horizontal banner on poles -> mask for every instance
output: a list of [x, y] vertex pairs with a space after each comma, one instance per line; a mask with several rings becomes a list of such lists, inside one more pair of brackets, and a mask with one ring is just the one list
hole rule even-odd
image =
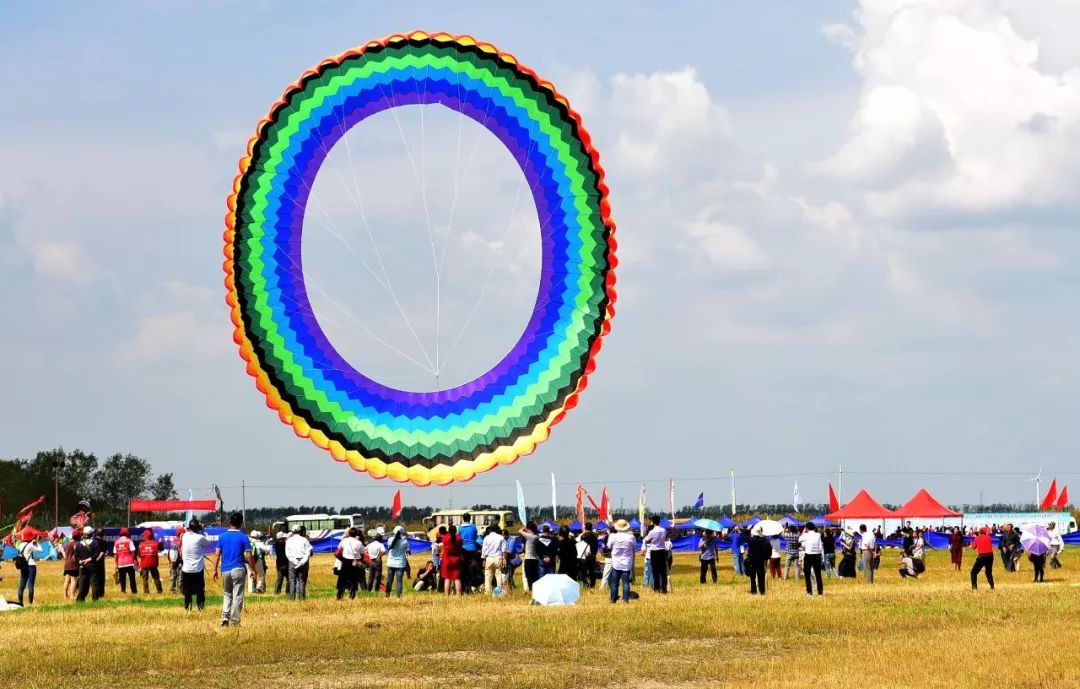
[[203, 499], [199, 500], [131, 500], [129, 506], [130, 512], [172, 512], [189, 511], [213, 511], [217, 509], [217, 501], [213, 499]]

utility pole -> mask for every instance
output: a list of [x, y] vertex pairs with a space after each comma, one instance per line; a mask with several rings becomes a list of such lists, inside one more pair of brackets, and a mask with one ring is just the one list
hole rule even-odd
[[733, 468], [730, 469], [731, 487], [731, 499], [732, 519], [735, 520], [736, 510], [736, 498], [735, 477], [735, 473]]
[[246, 520], [246, 480], [242, 479], [242, 517], [245, 524], [247, 523]]
[[54, 459], [52, 465], [54, 469], [54, 508], [55, 516], [54, 527], [58, 527], [60, 524], [60, 520], [59, 513], [60, 509], [58, 497], [58, 485], [60, 472], [64, 465], [63, 459]]
[[838, 492], [837, 501], [840, 502], [842, 501], [843, 489], [843, 468], [841, 464], [839, 467]]

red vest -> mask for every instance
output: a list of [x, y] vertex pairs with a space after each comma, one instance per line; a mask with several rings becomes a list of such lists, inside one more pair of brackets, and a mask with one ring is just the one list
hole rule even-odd
[[157, 568], [159, 563], [159, 545], [156, 541], [150, 540], [144, 540], [139, 543], [138, 549], [140, 569], [150, 569]]

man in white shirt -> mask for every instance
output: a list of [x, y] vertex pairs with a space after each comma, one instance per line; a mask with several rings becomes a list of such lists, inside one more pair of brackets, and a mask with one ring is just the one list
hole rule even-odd
[[1055, 522], [1050, 522], [1047, 527], [1047, 531], [1050, 539], [1050, 564], [1052, 568], [1057, 569], [1062, 567], [1058, 557], [1064, 548], [1064, 542], [1060, 532], [1056, 528]]
[[494, 589], [499, 578], [505, 561], [506, 542], [496, 525], [489, 525], [486, 530], [486, 534], [483, 540], [481, 548], [481, 557], [484, 563], [484, 587], [487, 594], [494, 595]]
[[816, 527], [813, 523], [807, 523], [799, 539], [800, 545], [804, 552], [804, 559], [803, 572], [807, 596], [812, 596], [813, 592], [811, 584], [811, 572], [815, 574], [817, 592], [818, 596], [823, 595], [822, 566], [822, 559], [823, 551], [821, 535], [817, 532]]
[[358, 538], [359, 533], [356, 527], [349, 529], [346, 535], [340, 542], [337, 554], [340, 565], [338, 572], [337, 589], [337, 600], [343, 599], [345, 592], [348, 591], [350, 600], [355, 598], [359, 585], [363, 563], [364, 544]]
[[862, 524], [859, 529], [861, 539], [859, 547], [863, 565], [865, 579], [867, 583], [874, 584], [874, 571], [873, 562], [877, 549], [876, 537], [873, 532], [867, 530], [866, 525]]
[[377, 530], [374, 534], [368, 533], [372, 536], [370, 541], [366, 547], [366, 553], [369, 559], [368, 572], [367, 590], [372, 591], [378, 591], [382, 581], [383, 559], [386, 553], [386, 548], [382, 541], [382, 535]]
[[654, 591], [666, 594], [668, 590], [668, 563], [667, 532], [660, 524], [662, 519], [657, 515], [652, 515], [653, 526], [643, 540], [643, 546], [649, 550], [652, 567], [653, 583]]
[[609, 535], [605, 546], [610, 554], [607, 558], [611, 564], [611, 573], [608, 579], [608, 583], [610, 591], [610, 603], [615, 604], [619, 598], [619, 585], [622, 584], [622, 601], [628, 604], [630, 599], [630, 579], [634, 566], [634, 559], [637, 543], [626, 520], [620, 519], [613, 524], [614, 532]]
[[306, 528], [302, 525], [294, 528], [293, 532], [285, 542], [285, 554], [289, 564], [288, 575], [290, 600], [306, 600], [306, 586], [309, 570], [309, 563], [312, 551], [312, 547], [306, 536]]
[[205, 583], [204, 574], [205, 564], [204, 555], [209, 543], [203, 532], [203, 528], [198, 519], [192, 519], [187, 529], [180, 538], [179, 552], [181, 563], [181, 588], [183, 593], [185, 610], [191, 611], [193, 597], [198, 610], [203, 610], [205, 605]]

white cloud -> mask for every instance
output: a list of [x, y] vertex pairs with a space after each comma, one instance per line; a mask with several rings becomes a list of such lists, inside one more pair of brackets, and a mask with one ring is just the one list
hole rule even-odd
[[696, 245], [714, 268], [726, 271], [754, 271], [766, 269], [769, 264], [768, 259], [756, 242], [741, 228], [728, 224], [705, 219], [700, 219], [689, 224], [686, 231], [689, 237], [696, 241]]
[[190, 311], [178, 311], [170, 313], [144, 317], [138, 321], [135, 336], [120, 348], [119, 354], [125, 360], [136, 363], [169, 363], [214, 358], [225, 350], [226, 339], [221, 335], [228, 330], [219, 322], [210, 322]]
[[81, 245], [74, 242], [44, 242], [30, 246], [29, 250], [32, 255], [34, 267], [39, 273], [49, 277], [85, 284], [93, 282], [100, 277], [101, 273]]
[[[1080, 55], [1074, 51], [1055, 55], [1053, 73], [1040, 62], [1041, 43], [1038, 36], [1018, 34], [1017, 24], [1029, 32], [1046, 28], [1046, 23], [1020, 20], [1040, 13], [1035, 4], [1014, 5], [1011, 13], [998, 1], [894, 0], [890, 2], [863, 0], [857, 13], [859, 29], [847, 33], [833, 27], [825, 32], [852, 45], [855, 66], [864, 81], [859, 107], [852, 121], [850, 138], [818, 169], [837, 178], [869, 188], [865, 200], [873, 211], [889, 216], [936, 208], [983, 212], [1019, 206], [1045, 206], [1071, 202], [1080, 163]], [[1065, 58], [1074, 62], [1063, 71]]]

